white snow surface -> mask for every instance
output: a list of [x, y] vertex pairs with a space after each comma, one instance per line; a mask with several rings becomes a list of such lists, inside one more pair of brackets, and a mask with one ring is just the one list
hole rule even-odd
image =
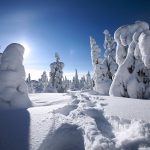
[[[26, 150], [84, 150], [136, 150], [150, 149], [150, 100], [145, 100], [133, 99], [118, 97], [102, 96], [98, 95], [94, 92], [72, 92], [68, 93], [48, 93], [30, 94], [29, 96], [33, 103], [35, 107], [28, 108], [27, 113], [29, 114], [28, 133], [28, 147], [23, 146], [19, 149]], [[9, 139], [8, 134], [3, 135], [2, 133], [0, 136], [0, 142], [4, 145], [0, 145], [0, 149], [10, 149], [5, 145]], [[9, 115], [5, 115], [4, 120], [9, 120]], [[11, 148], [17, 149], [15, 144], [14, 146], [12, 143]], [[0, 131], [2, 130], [1, 128], [5, 128], [0, 123]], [[16, 132], [11, 132], [11, 137], [14, 133], [17, 138]], [[2, 118], [0, 112], [0, 120], [3, 124]], [[25, 129], [23, 124], [20, 129]], [[5, 142], [2, 138], [8, 139]], [[20, 114], [21, 118], [23, 118], [21, 112]], [[13, 124], [10, 128], [14, 128]], [[15, 114], [13, 118], [18, 115]], [[12, 111], [11, 115], [13, 115]]]

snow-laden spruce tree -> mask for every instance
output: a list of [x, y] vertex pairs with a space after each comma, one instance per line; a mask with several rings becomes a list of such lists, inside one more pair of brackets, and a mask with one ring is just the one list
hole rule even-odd
[[116, 56], [119, 67], [116, 73], [112, 84], [110, 88], [110, 95], [115, 96], [123, 97], [140, 98], [144, 98], [149, 99], [150, 97], [150, 45], [150, 34], [149, 25], [145, 22], [138, 21], [131, 25], [122, 26], [116, 30], [114, 36], [117, 43], [117, 51]]
[[81, 77], [81, 78], [79, 82], [80, 82], [80, 86], [81, 90], [85, 88], [86, 82], [85, 76]]
[[41, 87], [41, 92], [46, 92], [48, 84], [48, 77], [46, 73], [46, 72], [45, 70], [41, 76], [40, 81], [39, 79], [39, 84]]
[[0, 108], [3, 109], [27, 108], [31, 106], [31, 103], [29, 99], [28, 94], [27, 87], [25, 81], [25, 70], [23, 64], [22, 65], [23, 60], [24, 48], [22, 45], [15, 43], [8, 45], [6, 49], [4, 51], [2, 55], [0, 67]]
[[67, 91], [70, 87], [70, 82], [65, 75], [65, 78], [63, 80], [63, 86], [64, 92], [68, 92]]
[[90, 37], [91, 53], [91, 57], [94, 71], [92, 72], [94, 72], [93, 77], [94, 85], [93, 89], [98, 92], [102, 94], [107, 95], [109, 94], [109, 89], [112, 81], [109, 77], [107, 73], [108, 71], [108, 69], [103, 59], [105, 58], [100, 57], [100, 51], [101, 51], [94, 38]]
[[80, 83], [79, 85], [80, 81], [79, 83], [78, 72], [76, 68], [75, 70], [75, 76], [74, 76], [72, 81], [71, 90], [80, 90]]
[[31, 80], [31, 76], [29, 72], [27, 79], [26, 78], [26, 82], [28, 89], [28, 93], [35, 93], [35, 89], [34, 88]]
[[86, 79], [84, 87], [84, 89], [91, 90], [93, 89], [93, 81], [91, 77], [89, 70], [88, 73], [86, 75]]
[[50, 71], [51, 69], [50, 74], [50, 79], [49, 84], [47, 88], [47, 91], [50, 92], [64, 92], [62, 81], [63, 77], [63, 73], [64, 63], [62, 62], [60, 62], [60, 58], [58, 54], [59, 53], [55, 53], [55, 57], [56, 61], [50, 64]]
[[103, 64], [104, 62], [104, 64], [107, 68], [107, 75], [109, 78], [109, 79], [113, 80], [113, 77], [116, 71], [117, 71], [118, 65], [116, 62], [116, 43], [114, 39], [111, 35], [108, 30], [104, 30], [105, 39], [104, 41], [105, 55], [104, 53], [105, 58]]

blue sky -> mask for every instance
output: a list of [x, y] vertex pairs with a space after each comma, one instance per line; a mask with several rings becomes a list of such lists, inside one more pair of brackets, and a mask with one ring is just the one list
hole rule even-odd
[[79, 72], [83, 74], [89, 70], [92, 71], [92, 67], [91, 62], [90, 53], [89, 36], [91, 35], [95, 38], [102, 49], [103, 49], [103, 43], [104, 39], [103, 34], [104, 29], [108, 29], [112, 35], [116, 29], [121, 25], [133, 23], [137, 20], [142, 20], [150, 22], [150, 10], [149, 8], [150, 4], [150, 0], [81, 0], [16, 0], [0, 0], [0, 39], [1, 51], [3, 51], [7, 45], [13, 42], [18, 42], [28, 46], [30, 50], [28, 57], [26, 57], [24, 61], [25, 67], [27, 72], [31, 72], [31, 75], [35, 77], [35, 74], [38, 78], [41, 72], [45, 70], [49, 70], [49, 64], [54, 61], [54, 53], [57, 51], [60, 55], [61, 59], [65, 64], [64, 72], [67, 74], [74, 72], [75, 68], [77, 68]]

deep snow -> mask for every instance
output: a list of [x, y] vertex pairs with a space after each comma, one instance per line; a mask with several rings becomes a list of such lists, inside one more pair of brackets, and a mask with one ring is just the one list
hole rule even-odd
[[[20, 113], [13, 111], [0, 113], [0, 122], [4, 122], [0, 124], [0, 131], [4, 134], [0, 134], [0, 149], [10, 150], [8, 143], [10, 143], [12, 149], [31, 150], [114, 150], [127, 150], [146, 149], [150, 148], [150, 105], [150, 101], [146, 100], [132, 99], [111, 97], [107, 96], [100, 96], [92, 92], [74, 92], [72, 93], [52, 93], [30, 94], [29, 96], [33, 103], [34, 107], [30, 108], [26, 111], [20, 111]], [[10, 121], [10, 117], [12, 117], [12, 122]], [[14, 142], [8, 141], [13, 139]], [[18, 136], [21, 137], [24, 137], [19, 139]], [[4, 125], [6, 122], [7, 126]], [[9, 126], [9, 130], [7, 129]]]

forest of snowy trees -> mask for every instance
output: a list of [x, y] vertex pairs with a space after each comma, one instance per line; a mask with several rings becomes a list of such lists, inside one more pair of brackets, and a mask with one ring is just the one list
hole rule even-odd
[[60, 57], [56, 52], [55, 57], [56, 61], [50, 64], [50, 69], [49, 78], [45, 71], [43, 73], [38, 81], [32, 80], [31, 79], [30, 73], [26, 81], [30, 93], [53, 92], [66, 92], [69, 90], [77, 91], [80, 90], [93, 90], [103, 95], [109, 95], [114, 96], [135, 98], [146, 99], [150, 98], [150, 50], [149, 52], [150, 46], [149, 42], [150, 38], [150, 32], [148, 23], [140, 21], [138, 21], [133, 24], [122, 26], [117, 29], [114, 34], [114, 37], [110, 34], [108, 30], [104, 30], [104, 41], [103, 48], [105, 51], [103, 56], [102, 51], [94, 38], [90, 36], [91, 57], [93, 69], [92, 76], [89, 72], [84, 76], [79, 79], [78, 72], [75, 68], [75, 74], [72, 80], [68, 80], [67, 77], [64, 77], [63, 74], [64, 63], [60, 61]]
[[66, 75], [64, 78], [63, 73], [64, 63], [60, 61], [60, 57], [58, 53], [55, 53], [55, 62], [54, 62], [50, 64], [50, 68], [49, 77], [48, 76], [45, 70], [41, 76], [41, 77], [38, 81], [34, 80], [33, 81], [29, 72], [26, 82], [28, 87], [28, 92], [31, 93], [61, 93], [66, 92], [69, 90], [75, 91], [84, 90], [92, 90], [93, 88], [93, 81], [89, 71], [85, 76], [84, 76], [79, 79], [78, 74], [78, 72], [76, 68], [75, 70], [75, 74], [72, 80], [67, 79]]

